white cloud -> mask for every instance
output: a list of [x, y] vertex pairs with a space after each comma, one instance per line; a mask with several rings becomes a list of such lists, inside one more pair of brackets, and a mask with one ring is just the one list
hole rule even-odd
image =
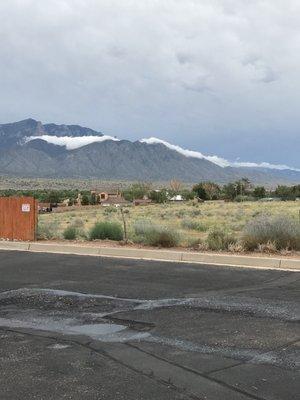
[[169, 142], [153, 137], [147, 139], [145, 138], [140, 140], [140, 142], [150, 144], [162, 144], [172, 150], [176, 151], [181, 154], [187, 157], [190, 157], [208, 160], [221, 167], [240, 167], [259, 168], [263, 168], [283, 170], [290, 169], [288, 170], [300, 171], [300, 169], [295, 168], [287, 166], [288, 165], [273, 164], [265, 162], [258, 163], [248, 162], [241, 162], [237, 161], [231, 162], [223, 158], [219, 157], [215, 155], [211, 156], [202, 154], [201, 152], [184, 149], [177, 145], [170, 144]]
[[36, 139], [40, 139], [45, 141], [49, 143], [61, 146], [66, 146], [66, 150], [73, 150], [87, 145], [92, 143], [99, 142], [103, 142], [108, 140], [115, 141], [119, 141], [119, 139], [107, 135], [99, 136], [87, 136], [75, 137], [63, 136], [61, 137], [49, 135], [43, 135], [39, 136], [32, 136], [26, 138], [26, 142], [28, 142]]
[[[300, 171], [300, 169], [293, 168], [286, 165], [272, 164], [265, 162], [258, 163], [237, 161], [231, 162], [215, 155], [205, 155], [200, 152], [186, 149], [155, 137], [148, 138], [144, 138], [140, 140], [141, 143], [152, 144], [161, 144], [172, 150], [176, 151], [184, 156], [201, 159], [205, 159], [223, 168], [228, 166], [235, 167], [265, 168], [283, 170], [287, 169], [296, 171]], [[115, 137], [106, 135], [100, 136], [82, 136], [76, 137], [64, 136], [60, 137], [53, 135], [42, 135], [40, 136], [31, 136], [26, 138], [24, 142], [29, 142], [33, 140], [40, 139], [52, 144], [61, 146], [65, 146], [67, 150], [72, 150], [94, 143], [99, 143], [110, 140], [113, 141], [120, 141]]]

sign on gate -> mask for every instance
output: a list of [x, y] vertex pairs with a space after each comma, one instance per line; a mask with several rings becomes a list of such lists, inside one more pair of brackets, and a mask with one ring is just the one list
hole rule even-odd
[[0, 197], [0, 239], [32, 241], [36, 240], [36, 234], [38, 210], [38, 203], [33, 197]]
[[30, 212], [30, 204], [22, 204], [22, 212]]

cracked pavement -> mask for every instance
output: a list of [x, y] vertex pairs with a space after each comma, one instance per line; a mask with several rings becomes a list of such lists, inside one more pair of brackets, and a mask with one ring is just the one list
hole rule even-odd
[[270, 400], [297, 399], [300, 391], [300, 323], [300, 273], [294, 272], [132, 260], [66, 255], [2, 251], [0, 258], [0, 398], [6, 400], [47, 399], [133, 399], [186, 399], [229, 400], [242, 399]]

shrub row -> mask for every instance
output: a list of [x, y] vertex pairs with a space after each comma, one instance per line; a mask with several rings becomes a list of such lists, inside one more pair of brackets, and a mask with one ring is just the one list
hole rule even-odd
[[178, 245], [180, 240], [178, 233], [169, 229], [165, 227], [159, 226], [152, 224], [150, 220], [140, 220], [135, 222], [134, 227], [134, 241], [140, 243], [152, 246], [163, 247], [174, 247]]
[[[214, 228], [209, 231], [205, 241], [195, 240], [190, 246], [216, 251], [220, 250], [239, 251], [247, 250], [248, 251], [258, 250], [262, 251], [293, 250], [300, 250], [300, 222], [289, 217], [281, 216], [274, 217], [266, 216], [258, 216], [248, 223], [245, 227], [241, 237], [237, 240], [235, 236], [223, 229], [219, 228]], [[133, 237], [134, 242], [159, 247], [176, 247], [180, 242], [180, 236], [177, 231], [171, 229], [166, 227], [153, 224], [150, 220], [137, 220], [133, 226]], [[89, 240], [104, 239], [119, 241], [123, 239], [123, 228], [119, 223], [115, 222], [104, 221], [98, 222], [91, 228], [87, 237]], [[38, 237], [41, 239], [51, 239], [59, 236], [57, 233], [58, 228], [57, 224], [53, 223], [48, 225], [40, 224], [38, 228]], [[86, 237], [84, 233], [80, 229], [81, 224], [77, 223], [66, 228], [63, 232], [64, 239], [69, 240], [73, 240], [79, 237]], [[190, 220], [186, 220], [182, 222], [182, 226], [205, 232], [206, 228]]]

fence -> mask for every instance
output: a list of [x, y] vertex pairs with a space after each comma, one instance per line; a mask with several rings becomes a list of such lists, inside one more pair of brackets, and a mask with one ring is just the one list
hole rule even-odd
[[13, 240], [34, 241], [36, 238], [38, 207], [37, 201], [31, 197], [0, 197], [0, 238], [3, 239]]

